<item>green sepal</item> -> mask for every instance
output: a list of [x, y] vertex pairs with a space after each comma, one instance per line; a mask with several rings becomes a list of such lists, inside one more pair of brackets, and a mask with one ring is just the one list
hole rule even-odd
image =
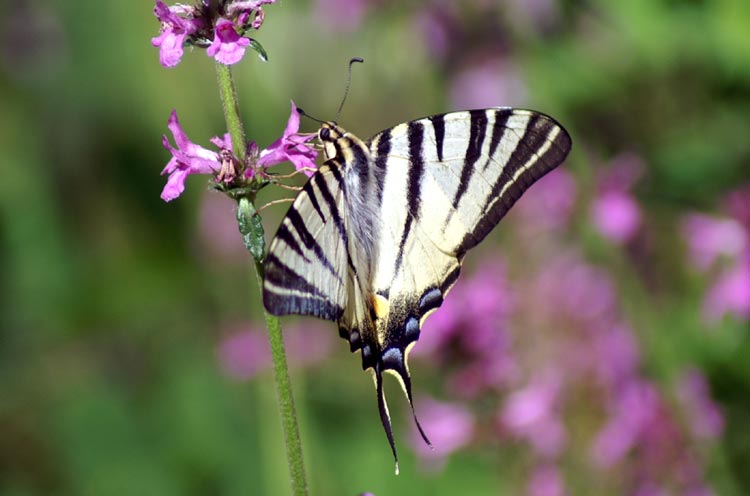
[[262, 261], [265, 254], [265, 238], [261, 218], [257, 213], [253, 205], [248, 198], [243, 197], [238, 200], [237, 219], [240, 233], [242, 234], [243, 241], [247, 249], [256, 261]]
[[258, 53], [260, 59], [264, 62], [268, 62], [268, 57], [266, 52], [262, 45], [258, 41], [254, 39], [250, 38], [250, 42], [249, 47]]

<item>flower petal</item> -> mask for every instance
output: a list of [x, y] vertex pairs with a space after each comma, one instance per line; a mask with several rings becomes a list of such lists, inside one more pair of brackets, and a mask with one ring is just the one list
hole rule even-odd
[[231, 21], [222, 18], [217, 21], [215, 28], [215, 36], [213, 42], [207, 49], [207, 55], [214, 57], [217, 61], [226, 65], [231, 65], [240, 61], [244, 55], [246, 46], [250, 45], [250, 40], [239, 35], [235, 29], [234, 25]]

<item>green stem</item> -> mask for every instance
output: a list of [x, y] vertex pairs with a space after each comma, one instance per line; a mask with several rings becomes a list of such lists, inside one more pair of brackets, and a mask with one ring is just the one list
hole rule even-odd
[[[303, 460], [301, 441], [281, 329], [279, 319], [263, 310], [270, 343], [276, 387], [276, 393], [291, 480], [293, 496], [306, 496], [308, 492]], [[232, 140], [233, 152], [244, 164], [246, 146], [244, 130], [240, 119], [237, 99], [230, 68], [217, 62], [216, 69], [222, 103], [227, 126]], [[252, 239], [264, 246], [262, 225], [250, 220], [258, 217], [252, 204], [252, 194], [249, 198], [240, 198], [238, 208], [238, 220], [240, 220], [240, 229], [246, 239]], [[253, 250], [257, 280], [262, 292], [263, 262], [262, 248]]]
[[246, 143], [244, 129], [240, 118], [238, 101], [230, 67], [226, 65], [216, 62], [215, 64], [221, 100], [227, 127], [232, 140], [233, 150], [234, 155], [244, 164], [246, 156]]

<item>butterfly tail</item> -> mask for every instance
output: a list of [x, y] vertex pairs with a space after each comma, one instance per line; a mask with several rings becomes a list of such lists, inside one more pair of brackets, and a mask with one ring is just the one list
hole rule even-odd
[[393, 356], [389, 357], [386, 353], [384, 366], [378, 365], [374, 366], [374, 377], [378, 401], [378, 405], [381, 421], [393, 453], [394, 459], [396, 466], [396, 475], [399, 471], [397, 451], [395, 445], [389, 411], [385, 397], [383, 385], [383, 372], [388, 372], [392, 373], [399, 379], [410, 405], [415, 423], [422, 438], [431, 449], [434, 449], [430, 441], [426, 435], [417, 417], [414, 406], [413, 399], [410, 376], [405, 363], [402, 359], [397, 361], [387, 360]]
[[391, 422], [388, 408], [384, 393], [382, 372], [379, 367], [375, 367], [374, 374], [379, 412], [380, 414], [380, 418], [393, 454], [395, 463], [395, 473], [399, 475], [399, 468], [397, 452], [393, 435]]

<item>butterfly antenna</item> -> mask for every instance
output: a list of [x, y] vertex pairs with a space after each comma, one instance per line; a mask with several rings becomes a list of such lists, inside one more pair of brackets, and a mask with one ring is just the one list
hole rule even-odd
[[352, 71], [352, 67], [355, 62], [364, 63], [363, 59], [359, 57], [353, 57], [349, 62], [347, 80], [344, 94], [341, 102], [338, 109], [335, 117], [334, 122], [338, 121], [340, 115], [348, 95], [350, 87]]
[[298, 114], [299, 114], [321, 124], [323, 124], [325, 121], [316, 118], [307, 113], [301, 108], [298, 107], [297, 110]]

